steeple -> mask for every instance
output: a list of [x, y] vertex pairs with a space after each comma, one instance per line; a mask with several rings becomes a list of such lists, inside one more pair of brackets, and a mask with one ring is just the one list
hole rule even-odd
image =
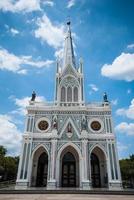
[[57, 105], [64, 106], [73, 106], [84, 105], [84, 95], [83, 76], [83, 62], [81, 58], [79, 65], [80, 66], [76, 66], [74, 53], [72, 40], [70, 24], [71, 24], [69, 20], [67, 23], [67, 31], [65, 39], [64, 53], [63, 58], [63, 63], [62, 68], [63, 69], [59, 70], [59, 63], [57, 63], [56, 79], [55, 90], [55, 102]]
[[73, 67], [75, 67], [75, 60], [73, 46], [72, 42], [71, 29], [70, 27], [71, 23], [72, 22], [68, 21], [67, 24], [68, 27], [65, 39], [64, 53], [63, 60], [63, 68], [67, 67], [69, 64]]

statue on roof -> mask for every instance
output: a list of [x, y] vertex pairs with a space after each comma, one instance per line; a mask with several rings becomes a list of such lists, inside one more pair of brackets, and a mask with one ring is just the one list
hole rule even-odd
[[36, 97], [36, 95], [35, 91], [33, 91], [31, 99], [31, 101], [35, 101]]
[[103, 100], [104, 102], [108, 102], [108, 100], [107, 93], [105, 91], [103, 95]]
[[53, 121], [53, 128], [56, 129], [57, 129], [57, 120], [54, 116]]
[[85, 116], [84, 116], [82, 120], [81, 125], [82, 130], [86, 130], [87, 126], [87, 122]]
[[72, 126], [70, 122], [67, 127], [68, 132], [72, 133]]

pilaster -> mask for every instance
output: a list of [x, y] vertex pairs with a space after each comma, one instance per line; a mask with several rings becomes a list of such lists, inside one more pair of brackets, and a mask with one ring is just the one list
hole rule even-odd
[[56, 173], [55, 175], [56, 171], [56, 157], [57, 141], [57, 130], [55, 129], [54, 128], [52, 132], [52, 136], [53, 138], [51, 140], [51, 150], [50, 165], [50, 176], [47, 182], [47, 188], [50, 189], [55, 189], [56, 187]]
[[88, 158], [87, 147], [88, 141], [87, 136], [87, 132], [86, 130], [82, 130], [81, 136], [82, 146], [82, 165], [83, 163], [82, 168], [82, 188], [86, 190], [89, 190], [90, 188], [90, 184], [89, 177], [88, 172], [89, 174], [88, 169]]

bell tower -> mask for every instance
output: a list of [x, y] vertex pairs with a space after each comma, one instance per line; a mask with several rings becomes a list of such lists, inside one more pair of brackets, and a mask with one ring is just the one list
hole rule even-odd
[[67, 30], [65, 38], [64, 49], [64, 53], [62, 61], [62, 66], [58, 60], [57, 65], [56, 75], [55, 92], [55, 104], [61, 106], [80, 106], [84, 105], [84, 98], [83, 79], [83, 62], [81, 58], [77, 67], [76, 65], [74, 51], [73, 46], [71, 30], [71, 23], [69, 20], [67, 23]]

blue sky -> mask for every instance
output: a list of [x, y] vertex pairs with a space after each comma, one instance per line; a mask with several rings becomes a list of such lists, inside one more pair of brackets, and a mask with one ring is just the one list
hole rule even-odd
[[54, 95], [54, 83], [55, 79], [56, 59], [62, 58], [63, 45], [66, 28], [66, 22], [69, 16], [71, 22], [75, 53], [77, 62], [81, 56], [84, 61], [85, 91], [85, 96], [86, 102], [98, 101], [102, 101], [103, 92], [106, 91], [111, 102], [113, 110], [113, 116], [114, 124], [117, 140], [118, 149], [120, 158], [126, 157], [133, 153], [134, 135], [134, 43], [134, 0], [62, 0], [64, 1], [57, 0], [53, 1], [49, 0], [5, 0], [0, 2], [0, 127], [0, 144], [6, 146], [9, 154], [15, 155], [19, 154], [21, 138], [24, 128], [25, 108], [33, 90], [36, 90], [38, 100], [53, 101]]

